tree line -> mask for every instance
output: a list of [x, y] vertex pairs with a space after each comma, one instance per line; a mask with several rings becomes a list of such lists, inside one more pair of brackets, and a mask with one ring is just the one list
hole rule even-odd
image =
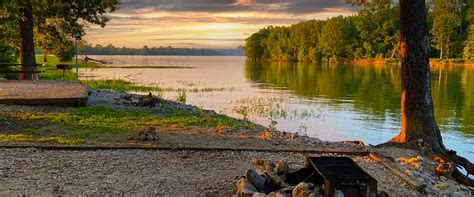
[[243, 51], [239, 48], [233, 49], [217, 49], [195, 48], [177, 48], [169, 46], [167, 47], [151, 47], [145, 46], [141, 48], [116, 47], [111, 44], [105, 46], [101, 45], [94, 45], [96, 46], [88, 45], [83, 45], [80, 50], [81, 54], [94, 55], [156, 55], [160, 55], [193, 56], [238, 56], [243, 55]]
[[[393, 1], [374, 1], [364, 5], [363, 9], [355, 16], [339, 16], [323, 20], [311, 20], [302, 22], [289, 26], [269, 26], [259, 30], [246, 39], [245, 52], [249, 59], [257, 59], [283, 61], [308, 61], [313, 62], [364, 59], [399, 58], [399, 7]], [[454, 58], [470, 60], [474, 58], [474, 12], [472, 8], [474, 0], [435, 0], [427, 2], [427, 18], [431, 41], [430, 58]]]

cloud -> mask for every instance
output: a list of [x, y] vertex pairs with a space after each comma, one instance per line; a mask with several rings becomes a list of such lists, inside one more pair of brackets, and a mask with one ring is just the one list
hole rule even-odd
[[296, 15], [320, 12], [324, 12], [326, 8], [332, 9], [336, 8], [355, 11], [359, 9], [358, 6], [347, 5], [346, 0], [263, 0], [154, 0], [123, 0], [121, 8], [124, 12], [134, 13], [143, 12], [169, 11], [174, 12], [202, 12], [213, 13], [228, 12], [256, 12], [279, 13], [284, 13]]
[[105, 29], [93, 28], [88, 32], [88, 40], [94, 44], [106, 44], [111, 43], [117, 46], [125, 46], [140, 47], [144, 45], [182, 46], [184, 45], [210, 47], [208, 46], [221, 47], [238, 46], [244, 44], [244, 39], [261, 28], [270, 25], [278, 26], [291, 24], [310, 19], [321, 19], [341, 15], [351, 15], [356, 13], [361, 7], [346, 4], [346, 0], [123, 0], [118, 10], [110, 15], [111, 20], [107, 25]]

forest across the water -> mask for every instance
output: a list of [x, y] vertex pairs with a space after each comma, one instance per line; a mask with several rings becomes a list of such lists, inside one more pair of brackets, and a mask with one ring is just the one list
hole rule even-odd
[[91, 55], [146, 55], [144, 56], [153, 55], [161, 55], [166, 56], [170, 55], [177, 56], [243, 56], [244, 54], [242, 48], [225, 48], [220, 49], [202, 48], [178, 48], [169, 46], [167, 47], [151, 47], [145, 46], [141, 48], [117, 47], [110, 44], [105, 46], [99, 45], [92, 46], [88, 45], [81, 46], [81, 53]]
[[[313, 62], [370, 59], [395, 58], [399, 57], [399, 8], [395, 3], [373, 3], [366, 6], [356, 15], [343, 17], [343, 16], [334, 17], [326, 20], [313, 20], [301, 22], [290, 26], [268, 26], [255, 33], [246, 39], [245, 51], [248, 58], [253, 59], [288, 61], [309, 61]], [[474, 2], [470, 0], [456, 0], [452, 1], [440, 0], [428, 1], [428, 28], [431, 40], [431, 58], [468, 60], [474, 60]]]

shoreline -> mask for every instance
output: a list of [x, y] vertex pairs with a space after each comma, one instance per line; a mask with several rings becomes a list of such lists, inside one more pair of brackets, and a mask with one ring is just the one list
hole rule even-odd
[[[358, 145], [353, 142], [329, 142], [314, 138], [276, 131], [269, 132], [264, 126], [227, 117], [233, 124], [243, 123], [256, 126], [252, 129], [237, 128], [216, 128], [211, 125], [200, 125], [174, 126], [159, 124], [155, 126], [157, 141], [142, 141], [136, 139], [136, 134], [144, 128], [133, 131], [131, 135], [127, 131], [127, 138], [113, 137], [104, 143], [112, 145], [123, 143], [128, 145], [135, 143], [144, 147], [168, 147], [167, 150], [150, 149], [146, 150], [139, 149], [129, 150], [119, 148], [111, 150], [50, 150], [31, 148], [34, 142], [22, 141], [24, 148], [14, 148], [14, 143], [3, 141], [2, 144], [6, 146], [10, 143], [11, 148], [0, 148], [5, 152], [30, 152], [36, 155], [49, 154], [93, 154], [97, 152], [108, 152], [122, 156], [117, 157], [125, 159], [130, 156], [123, 156], [122, 152], [138, 152], [147, 151], [151, 154], [158, 153], [171, 156], [177, 152], [192, 152], [207, 155], [216, 153], [229, 154], [233, 155], [244, 152], [253, 152], [257, 155], [265, 155], [278, 158], [278, 155], [297, 155], [301, 157], [303, 153], [282, 152], [277, 150], [309, 150], [314, 149], [325, 150], [342, 149], [358, 151], [381, 152], [393, 159], [398, 169], [415, 180], [427, 185], [426, 192], [433, 195], [445, 193], [450, 194], [456, 192], [467, 195], [472, 193], [473, 189], [458, 185], [452, 178], [446, 177], [441, 178], [434, 173], [433, 168], [436, 163], [428, 158], [422, 156], [421, 167], [415, 167], [403, 162], [399, 158], [414, 158], [421, 155], [417, 151], [394, 148], [377, 148]], [[209, 119], [218, 118], [217, 113], [177, 102], [158, 98], [157, 105], [153, 107], [136, 105], [138, 99], [144, 95], [131, 94], [124, 92], [116, 92], [100, 90], [92, 90], [88, 108], [100, 107], [98, 113], [102, 113], [100, 110], [111, 108], [127, 111], [149, 111], [158, 117], [168, 115], [166, 109], [176, 110], [191, 114], [200, 113]], [[46, 113], [68, 113], [75, 108], [36, 107], [22, 106], [2, 106], [0, 117], [29, 111], [37, 114]], [[370, 170], [377, 180], [394, 179], [399, 179], [376, 160], [367, 156], [350, 156], [361, 161], [371, 163], [378, 166], [376, 170]], [[210, 192], [215, 194], [221, 191], [232, 191], [234, 183], [228, 184], [228, 182], [237, 181], [226, 176], [227, 172], [217, 174], [227, 180], [224, 187], [218, 187], [214, 189], [197, 190], [194, 194]], [[398, 192], [395, 188], [399, 185], [385, 182], [386, 187], [379, 187], [379, 189], [393, 194], [403, 192], [408, 195], [413, 195], [414, 190], [407, 186]], [[240, 159], [239, 169], [229, 168], [233, 173], [241, 174], [251, 164], [251, 158]], [[17, 177], [18, 184], [28, 187], [30, 183], [27, 178]], [[67, 144], [61, 145], [54, 141], [40, 142], [43, 146], [67, 146]], [[69, 145], [81, 147], [81, 144], [94, 148], [94, 143], [85, 141]], [[63, 191], [67, 194], [72, 191], [82, 192], [79, 188], [73, 187]], [[55, 127], [64, 127], [54, 122], [49, 125], [41, 125], [48, 128]], [[3, 160], [16, 159], [15, 153], [10, 156], [2, 156]], [[200, 149], [192, 150], [184, 149], [186, 147], [203, 147]], [[167, 193], [175, 194], [176, 190], [172, 189], [165, 189]], [[0, 163], [0, 169], [4, 169], [8, 164]], [[275, 150], [275, 152], [257, 152], [260, 150]], [[132, 190], [138, 192], [154, 191], [155, 190]], [[111, 192], [111, 190], [99, 190], [98, 192]], [[13, 135], [13, 128], [6, 132]], [[18, 189], [11, 192], [18, 192], [27, 190]], [[212, 150], [212, 147], [220, 147], [220, 149]], [[208, 173], [212, 173], [213, 168], [209, 168]], [[79, 163], [88, 161], [78, 159]], [[206, 178], [207, 174], [197, 177]], [[319, 152], [318, 154], [335, 154]], [[45, 160], [43, 164], [50, 165]], [[175, 162], [181, 161], [177, 157]], [[334, 155], [347, 155], [339, 153]], [[67, 172], [68, 167], [62, 171]], [[67, 132], [62, 134], [67, 137]], [[119, 190], [116, 186], [113, 190]]]

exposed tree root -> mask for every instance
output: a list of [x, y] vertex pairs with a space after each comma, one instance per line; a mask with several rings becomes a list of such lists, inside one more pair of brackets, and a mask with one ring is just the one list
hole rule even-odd
[[[474, 179], [470, 178], [469, 175], [474, 175], [474, 164], [465, 158], [456, 154], [456, 152], [451, 150], [447, 150], [444, 146], [435, 145], [434, 148], [429, 149], [425, 147], [416, 146], [415, 143], [402, 143], [390, 141], [385, 143], [377, 145], [376, 147], [384, 147], [393, 146], [402, 148], [415, 149], [425, 153], [429, 158], [434, 160], [440, 158], [445, 161], [450, 162], [454, 162], [455, 166], [452, 176], [458, 183], [462, 184], [467, 186], [474, 187]], [[459, 166], [465, 169], [467, 173], [466, 175], [459, 170]]]
[[[427, 151], [429, 157], [434, 158], [439, 157], [446, 161], [453, 161], [456, 167], [453, 172], [452, 177], [459, 183], [467, 186], [474, 187], [474, 179], [470, 178], [469, 175], [474, 175], [474, 164], [465, 158], [461, 156], [457, 155], [455, 151], [451, 151], [446, 149], [440, 149], [442, 150], [432, 151]], [[465, 176], [459, 169], [459, 167], [461, 167], [465, 169], [467, 173]]]

